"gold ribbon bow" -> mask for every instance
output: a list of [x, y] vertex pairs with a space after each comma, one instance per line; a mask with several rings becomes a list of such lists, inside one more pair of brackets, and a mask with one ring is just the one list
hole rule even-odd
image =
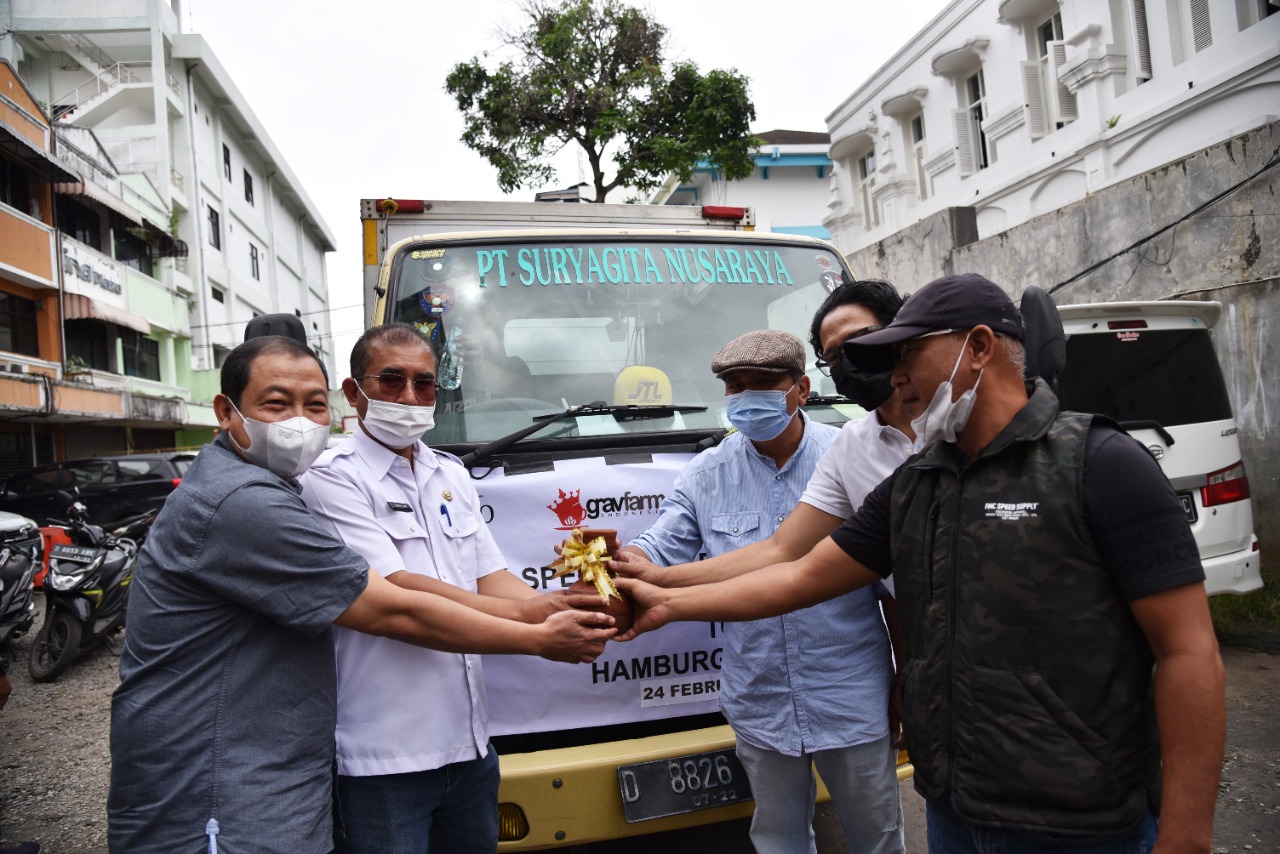
[[613, 560], [608, 553], [608, 547], [604, 537], [596, 537], [588, 543], [583, 542], [581, 529], [575, 529], [570, 537], [562, 543], [560, 558], [550, 565], [552, 569], [559, 570], [551, 577], [559, 577], [575, 571], [579, 572], [582, 579], [594, 584], [602, 599], [607, 602], [611, 595], [621, 600], [621, 595], [613, 583], [608, 571], [607, 564]]

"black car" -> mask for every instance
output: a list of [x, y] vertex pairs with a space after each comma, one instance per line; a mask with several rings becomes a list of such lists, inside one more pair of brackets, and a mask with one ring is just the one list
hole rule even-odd
[[66, 518], [66, 505], [57, 492], [78, 489], [79, 499], [87, 508], [90, 522], [108, 527], [120, 520], [160, 508], [167, 497], [180, 482], [196, 455], [187, 451], [104, 457], [47, 464], [13, 476], [0, 483], [0, 510], [21, 514], [37, 521], [42, 527]]

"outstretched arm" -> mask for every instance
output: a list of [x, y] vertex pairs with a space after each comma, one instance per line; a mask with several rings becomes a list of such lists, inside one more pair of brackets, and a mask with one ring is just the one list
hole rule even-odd
[[881, 577], [852, 558], [831, 539], [826, 537], [812, 550], [795, 561], [771, 566], [724, 581], [692, 587], [669, 589], [655, 587], [633, 579], [618, 578], [618, 587], [635, 599], [636, 616], [633, 628], [620, 639], [627, 639], [674, 621], [743, 621], [775, 616], [819, 603], [875, 582]]
[[1176, 852], [1209, 852], [1212, 845], [1212, 824], [1223, 758], [1225, 735], [1225, 676], [1202, 584], [1188, 584], [1138, 599], [1129, 605], [1153, 652], [1156, 662], [1156, 708], [1163, 767], [1162, 803], [1159, 819], [1159, 836], [1152, 854], [1172, 854]]
[[402, 589], [370, 570], [366, 589], [335, 621], [337, 625], [365, 633], [393, 638], [416, 645], [448, 652], [502, 654], [532, 654], [559, 661], [586, 662], [594, 660], [603, 650], [606, 641], [615, 634], [612, 618], [595, 612], [567, 611], [555, 614], [542, 623], [531, 624], [495, 617], [436, 595]]
[[529, 623], [540, 623], [553, 613], [574, 608], [589, 610], [600, 610], [599, 596], [572, 593], [569, 589], [542, 594], [538, 593], [504, 569], [481, 577], [478, 581], [478, 592], [471, 592], [430, 576], [402, 571], [387, 576], [388, 581], [402, 589], [431, 593], [492, 616]]
[[[770, 537], [736, 550], [704, 560], [665, 568], [654, 565], [642, 551], [633, 545], [622, 548], [623, 556], [614, 567], [620, 574], [665, 587], [683, 587], [720, 582], [771, 565], [796, 560], [805, 555], [840, 525], [841, 519], [802, 502], [788, 516]], [[632, 559], [635, 554], [640, 560]]]

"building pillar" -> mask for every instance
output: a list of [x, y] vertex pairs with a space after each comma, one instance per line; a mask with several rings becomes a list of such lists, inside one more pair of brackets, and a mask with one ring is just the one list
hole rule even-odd
[[175, 351], [175, 337], [171, 334], [161, 334], [159, 339], [161, 363], [161, 381], [170, 385], [180, 385], [177, 377]]

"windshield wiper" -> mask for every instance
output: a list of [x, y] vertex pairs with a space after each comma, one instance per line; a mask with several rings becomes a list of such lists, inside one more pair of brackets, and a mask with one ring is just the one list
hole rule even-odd
[[812, 395], [804, 402], [803, 406], [846, 404], [853, 403], [845, 397], [840, 395]]
[[543, 416], [534, 416], [533, 424], [490, 442], [460, 457], [464, 465], [469, 465], [477, 460], [493, 456], [531, 435], [552, 424], [570, 417], [597, 415], [613, 415], [616, 420], [625, 421], [667, 417], [680, 412], [706, 411], [707, 407], [699, 405], [662, 405], [648, 406], [626, 405], [608, 405], [603, 400], [569, 408], [559, 413]]

